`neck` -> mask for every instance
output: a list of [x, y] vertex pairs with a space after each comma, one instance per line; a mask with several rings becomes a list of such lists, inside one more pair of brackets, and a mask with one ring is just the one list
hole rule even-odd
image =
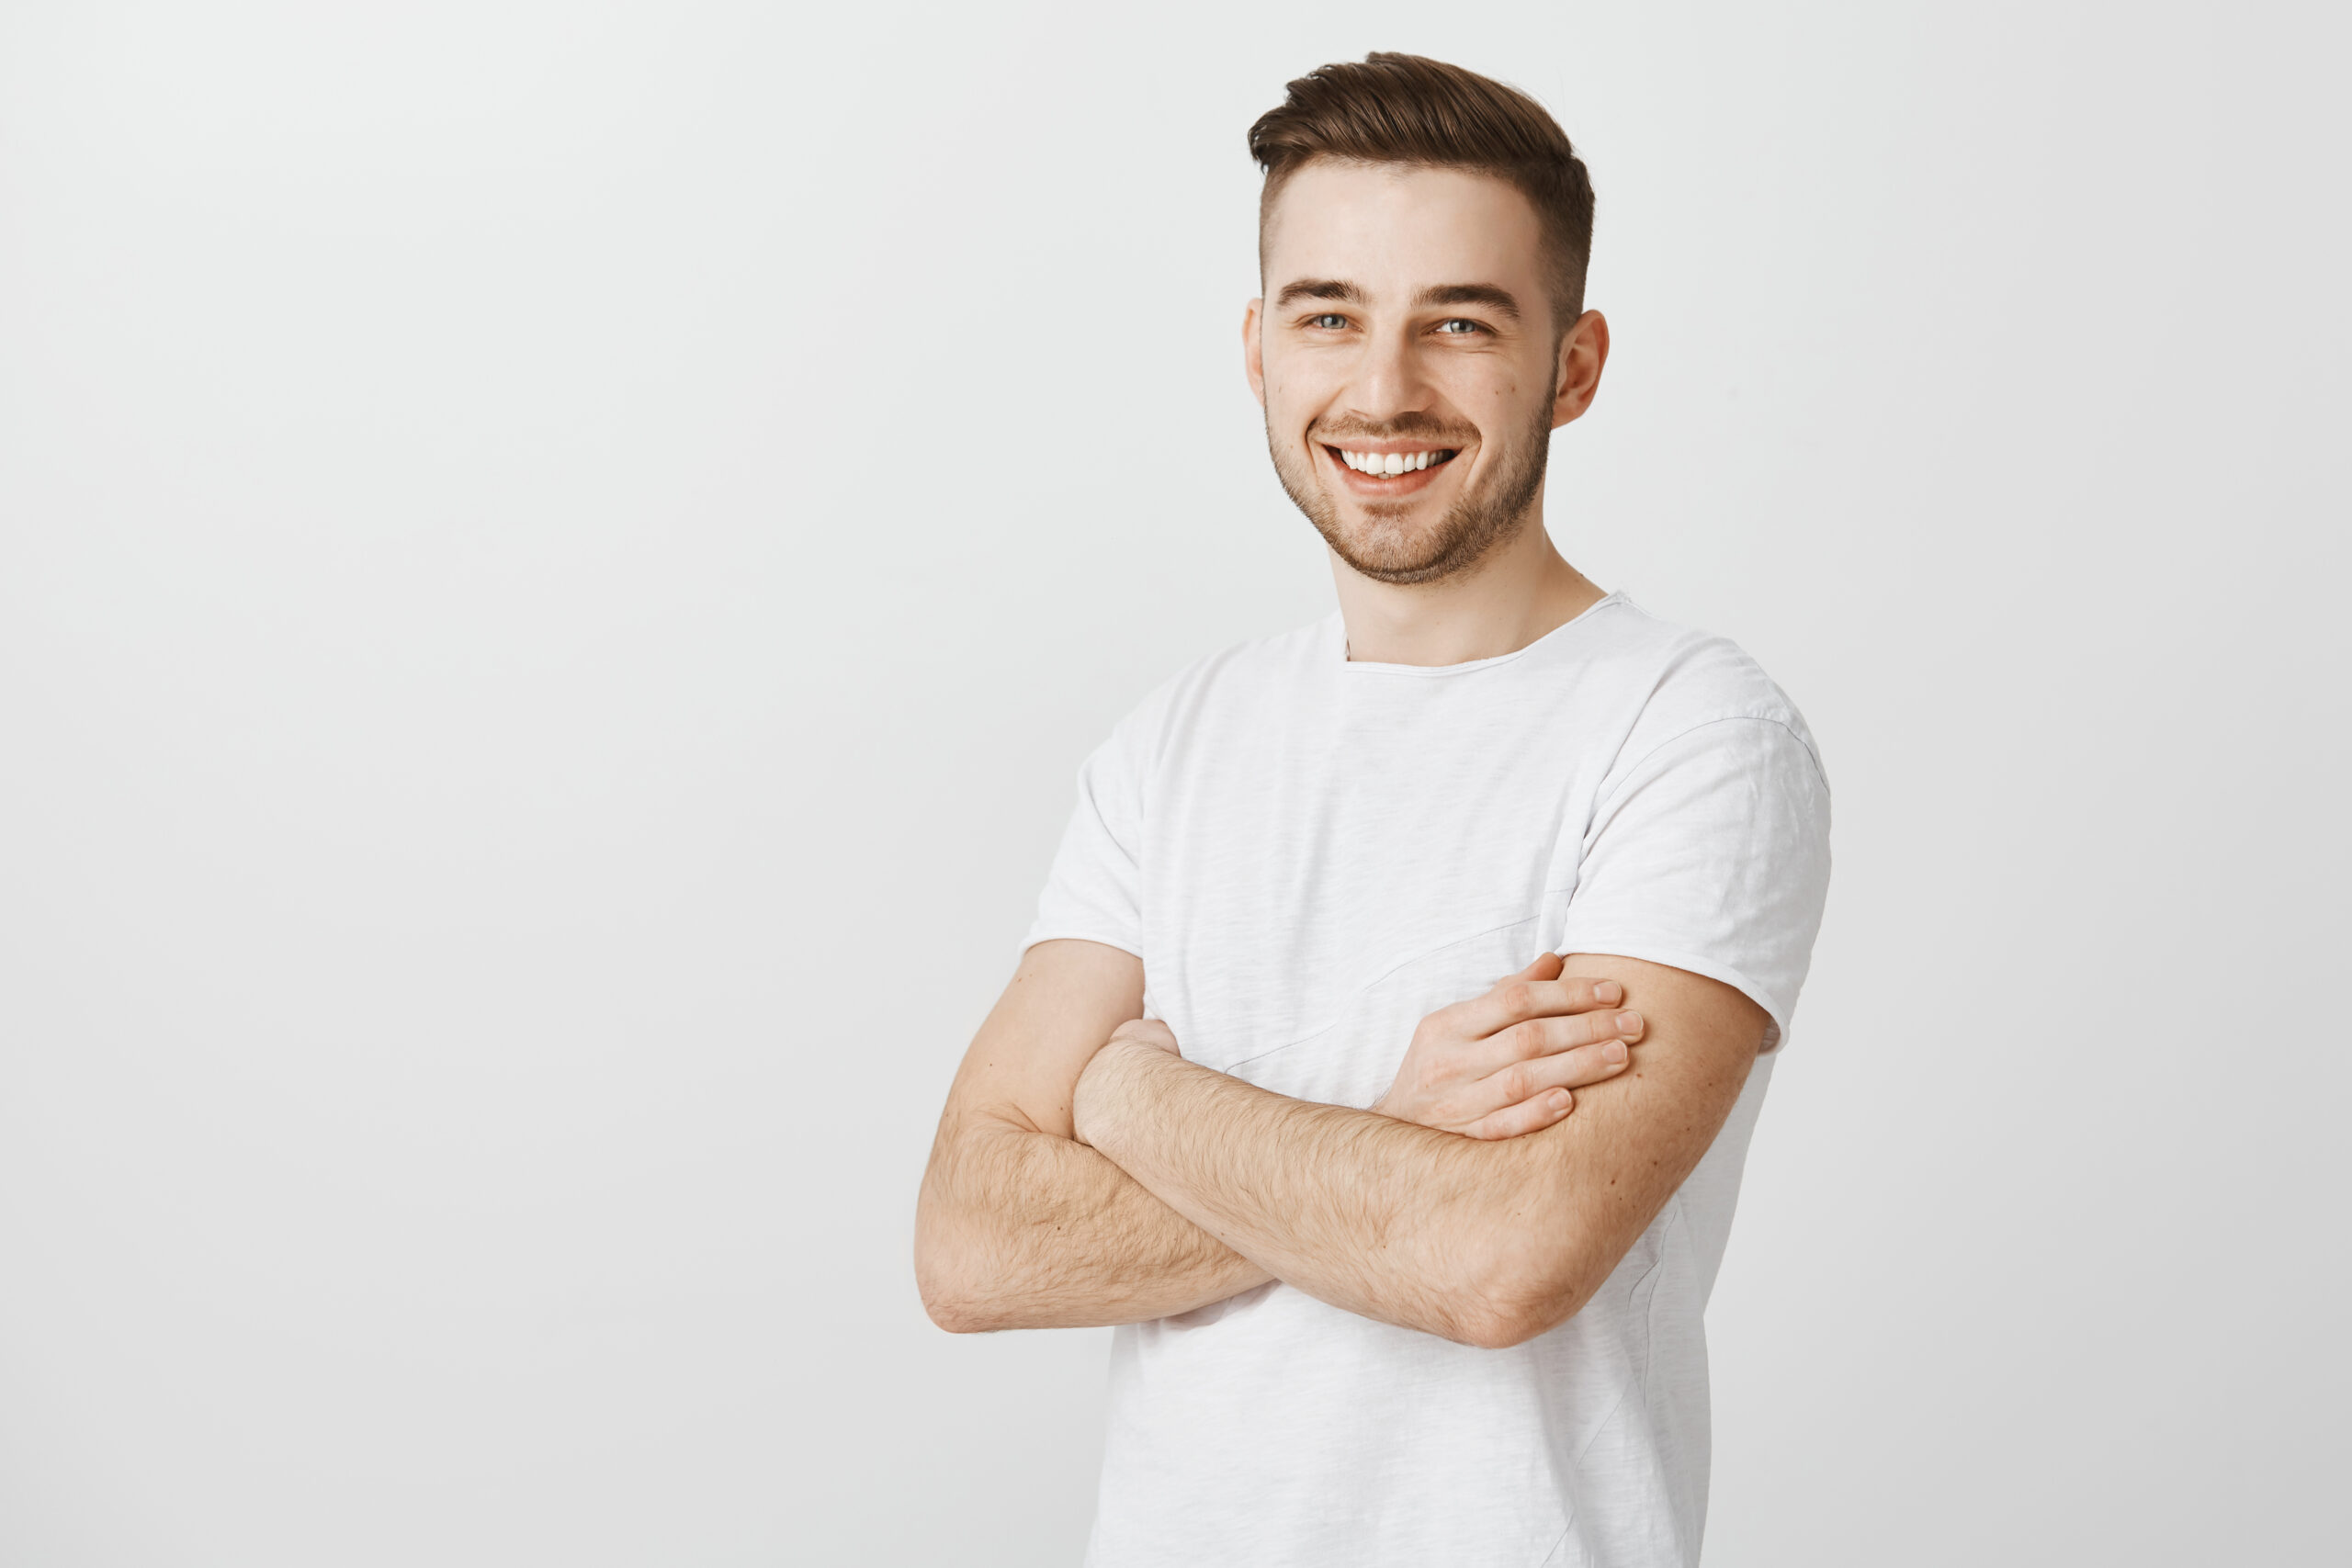
[[1581, 614], [1606, 595], [1560, 556], [1541, 523], [1539, 509], [1520, 530], [1466, 571], [1432, 582], [1405, 585], [1385, 583], [1362, 576], [1334, 555], [1332, 563], [1350, 660], [1432, 666], [1467, 662], [1517, 651]]

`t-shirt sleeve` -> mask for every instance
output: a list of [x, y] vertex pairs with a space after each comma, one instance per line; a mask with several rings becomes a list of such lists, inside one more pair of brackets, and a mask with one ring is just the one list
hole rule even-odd
[[1129, 754], [1127, 727], [1124, 725], [1083, 761], [1078, 774], [1078, 797], [1039, 898], [1036, 917], [1023, 942], [1022, 949], [1050, 939], [1080, 938], [1104, 943], [1141, 956], [1141, 778]]
[[1790, 726], [1770, 718], [1736, 717], [1707, 722], [1676, 736], [1633, 761], [1605, 791], [1585, 840], [1559, 952], [1617, 954], [1680, 968], [1733, 986], [1760, 1005], [1771, 1019], [1763, 1049], [1776, 1049], [1789, 1028], [1821, 919], [1829, 873], [1830, 800], [1826, 780], [1810, 745]]

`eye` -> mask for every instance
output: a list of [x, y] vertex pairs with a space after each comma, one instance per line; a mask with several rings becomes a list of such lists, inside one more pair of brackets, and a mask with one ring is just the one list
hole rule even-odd
[[1335, 313], [1322, 313], [1308, 318], [1306, 324], [1310, 327], [1326, 330], [1341, 330], [1347, 325], [1347, 319], [1342, 315]]
[[1486, 330], [1481, 324], [1465, 319], [1457, 318], [1440, 322], [1436, 330], [1440, 333], [1450, 335], [1466, 335], [1482, 333]]

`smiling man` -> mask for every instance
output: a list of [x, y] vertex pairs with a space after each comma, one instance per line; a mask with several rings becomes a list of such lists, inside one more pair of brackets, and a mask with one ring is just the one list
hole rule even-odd
[[1606, 321], [1582, 306], [1592, 195], [1566, 137], [1533, 100], [1486, 78], [1424, 58], [1378, 54], [1310, 73], [1250, 132], [1262, 169], [1261, 293], [1244, 319], [1244, 359], [1282, 484], [1329, 546], [1339, 606], [1320, 622], [1204, 660], [1152, 693], [1092, 755], [1016, 974], [973, 1043], [950, 1093], [918, 1206], [917, 1278], [933, 1318], [956, 1331], [1114, 1324], [1110, 1424], [1089, 1562], [1096, 1568], [1256, 1564], [1681, 1564], [1698, 1560], [1710, 1452], [1703, 1310], [1727, 1236], [1747, 1145], [1807, 967], [1828, 879], [1828, 793], [1810, 734], [1789, 699], [1732, 643], [1659, 620], [1585, 579], [1555, 551], [1543, 521], [1550, 434], [1591, 405], [1610, 348]]

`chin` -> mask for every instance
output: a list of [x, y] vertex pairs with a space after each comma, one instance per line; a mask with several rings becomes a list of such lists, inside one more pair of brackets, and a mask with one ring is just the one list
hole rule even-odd
[[1443, 505], [1408, 502], [1369, 507], [1355, 499], [1325, 495], [1321, 513], [1310, 510], [1308, 515], [1335, 554], [1360, 576], [1394, 585], [1412, 585], [1445, 579], [1470, 570], [1515, 532], [1520, 516], [1474, 503]]
[[1361, 575], [1392, 583], [1414, 583], [1449, 574], [1466, 562], [1458, 560], [1459, 544], [1430, 524], [1402, 529], [1393, 525], [1344, 527], [1336, 536], [1326, 534], [1327, 541], [1344, 562]]

